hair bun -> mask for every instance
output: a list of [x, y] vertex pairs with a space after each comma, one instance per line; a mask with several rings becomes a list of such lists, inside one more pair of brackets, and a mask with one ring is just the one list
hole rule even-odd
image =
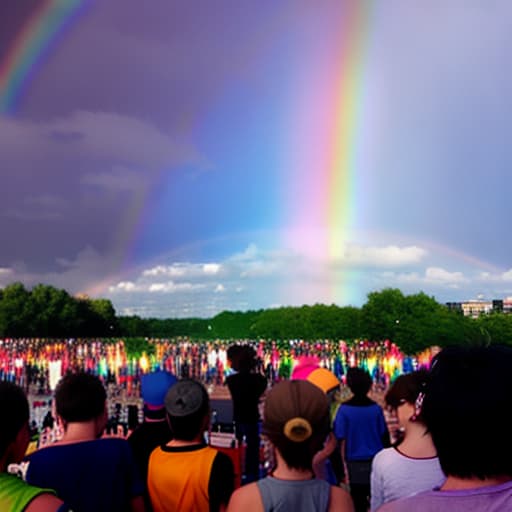
[[294, 417], [289, 420], [285, 423], [283, 431], [285, 436], [290, 440], [294, 442], [302, 442], [308, 439], [312, 435], [313, 431], [310, 423], [305, 419], [301, 417]]

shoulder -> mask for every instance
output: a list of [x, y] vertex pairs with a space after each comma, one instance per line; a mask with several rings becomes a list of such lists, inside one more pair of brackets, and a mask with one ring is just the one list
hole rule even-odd
[[262, 499], [258, 487], [257, 483], [251, 483], [236, 490], [232, 495], [228, 505], [227, 512], [236, 512], [242, 510], [245, 512], [262, 512], [264, 511]]
[[394, 448], [390, 447], [391, 448], [385, 448], [379, 451], [375, 456], [373, 460], [373, 465], [374, 467], [378, 465], [387, 464], [390, 460], [394, 460], [398, 454]]
[[64, 504], [61, 500], [52, 494], [48, 493], [43, 493], [34, 498], [25, 509], [25, 512], [62, 512], [70, 510]]
[[335, 486], [331, 486], [330, 494], [330, 498], [329, 511], [346, 512], [353, 512], [354, 508], [352, 499], [349, 493], [345, 490]]

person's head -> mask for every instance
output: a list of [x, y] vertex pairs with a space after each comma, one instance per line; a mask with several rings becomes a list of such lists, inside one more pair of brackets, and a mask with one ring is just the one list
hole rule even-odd
[[95, 421], [96, 425], [97, 435], [100, 435], [106, 424], [106, 393], [103, 385], [100, 379], [93, 375], [85, 373], [71, 373], [64, 376], [59, 382], [55, 391], [55, 402], [57, 415], [63, 420], [65, 428], [69, 423], [81, 423]]
[[[30, 438], [28, 426], [29, 414], [29, 404], [24, 392], [20, 387], [10, 382], [0, 381], [0, 409], [2, 411], [2, 419], [0, 422], [0, 459], [6, 464], [20, 462], [23, 458], [29, 444]], [[6, 468], [0, 468], [2, 470]]]
[[206, 390], [202, 384], [192, 379], [183, 379], [172, 386], [168, 391], [165, 398], [165, 405], [168, 421], [175, 439], [179, 440], [188, 441], [200, 440], [203, 432], [208, 428], [210, 408], [209, 396]]
[[306, 380], [288, 380], [276, 384], [269, 392], [265, 402], [262, 432], [274, 446], [290, 468], [311, 470], [313, 457], [322, 447], [329, 430], [329, 406], [326, 394], [316, 386]]
[[243, 347], [242, 345], [237, 344], [233, 344], [228, 347], [226, 354], [227, 358], [230, 363], [230, 365], [235, 371], [239, 371], [239, 354], [240, 354]]
[[170, 387], [176, 383], [178, 379], [172, 374], [166, 371], [155, 371], [157, 372], [148, 373], [141, 376], [141, 396], [143, 400], [145, 417], [153, 419], [165, 419], [165, 396]]
[[430, 379], [423, 403], [422, 414], [437, 451], [442, 469], [446, 475], [464, 478], [512, 477], [512, 421], [509, 412], [512, 401], [512, 347], [492, 345], [487, 347], [455, 347], [443, 349], [434, 359], [432, 363]]
[[237, 362], [238, 366], [237, 370], [242, 373], [248, 373], [256, 367], [257, 361], [256, 356], [256, 352], [252, 346], [248, 345], [242, 345], [239, 350], [237, 354]]
[[370, 390], [372, 385], [372, 380], [370, 374], [365, 370], [361, 368], [357, 367], [352, 367], [347, 370], [347, 379], [346, 381], [348, 386], [352, 392], [356, 397], [366, 396]]
[[390, 387], [385, 396], [385, 402], [392, 410], [396, 411], [400, 425], [403, 427], [407, 426], [408, 421], [424, 423], [421, 407], [423, 398], [429, 379], [429, 372], [425, 370], [419, 370], [414, 372], [399, 376]]

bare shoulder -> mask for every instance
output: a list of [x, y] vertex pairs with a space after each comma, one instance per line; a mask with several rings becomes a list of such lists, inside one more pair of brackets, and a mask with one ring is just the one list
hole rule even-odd
[[56, 512], [63, 503], [61, 500], [54, 495], [49, 493], [45, 493], [39, 495], [32, 500], [29, 505], [25, 508], [25, 512]]
[[227, 508], [227, 512], [235, 512], [239, 511], [248, 512], [264, 512], [261, 496], [258, 487], [256, 483], [251, 483], [236, 490], [232, 495]]
[[349, 493], [345, 490], [339, 487], [331, 486], [331, 490], [329, 512], [354, 512], [354, 507], [352, 499]]

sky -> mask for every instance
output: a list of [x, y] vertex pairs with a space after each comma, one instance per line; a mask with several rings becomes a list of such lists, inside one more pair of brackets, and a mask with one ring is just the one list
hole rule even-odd
[[423, 291], [441, 302], [512, 296], [512, 238], [510, 232], [512, 176], [512, 74], [509, 64], [512, 41], [512, 3], [508, 0], [353, 1], [345, 0], [154, 0], [143, 7], [136, 0], [4, 0], [0, 6], [0, 288], [18, 280], [28, 287], [41, 283], [112, 300], [118, 314], [163, 317], [210, 317], [222, 311], [320, 303], [361, 306], [369, 292], [395, 286], [407, 294]]

